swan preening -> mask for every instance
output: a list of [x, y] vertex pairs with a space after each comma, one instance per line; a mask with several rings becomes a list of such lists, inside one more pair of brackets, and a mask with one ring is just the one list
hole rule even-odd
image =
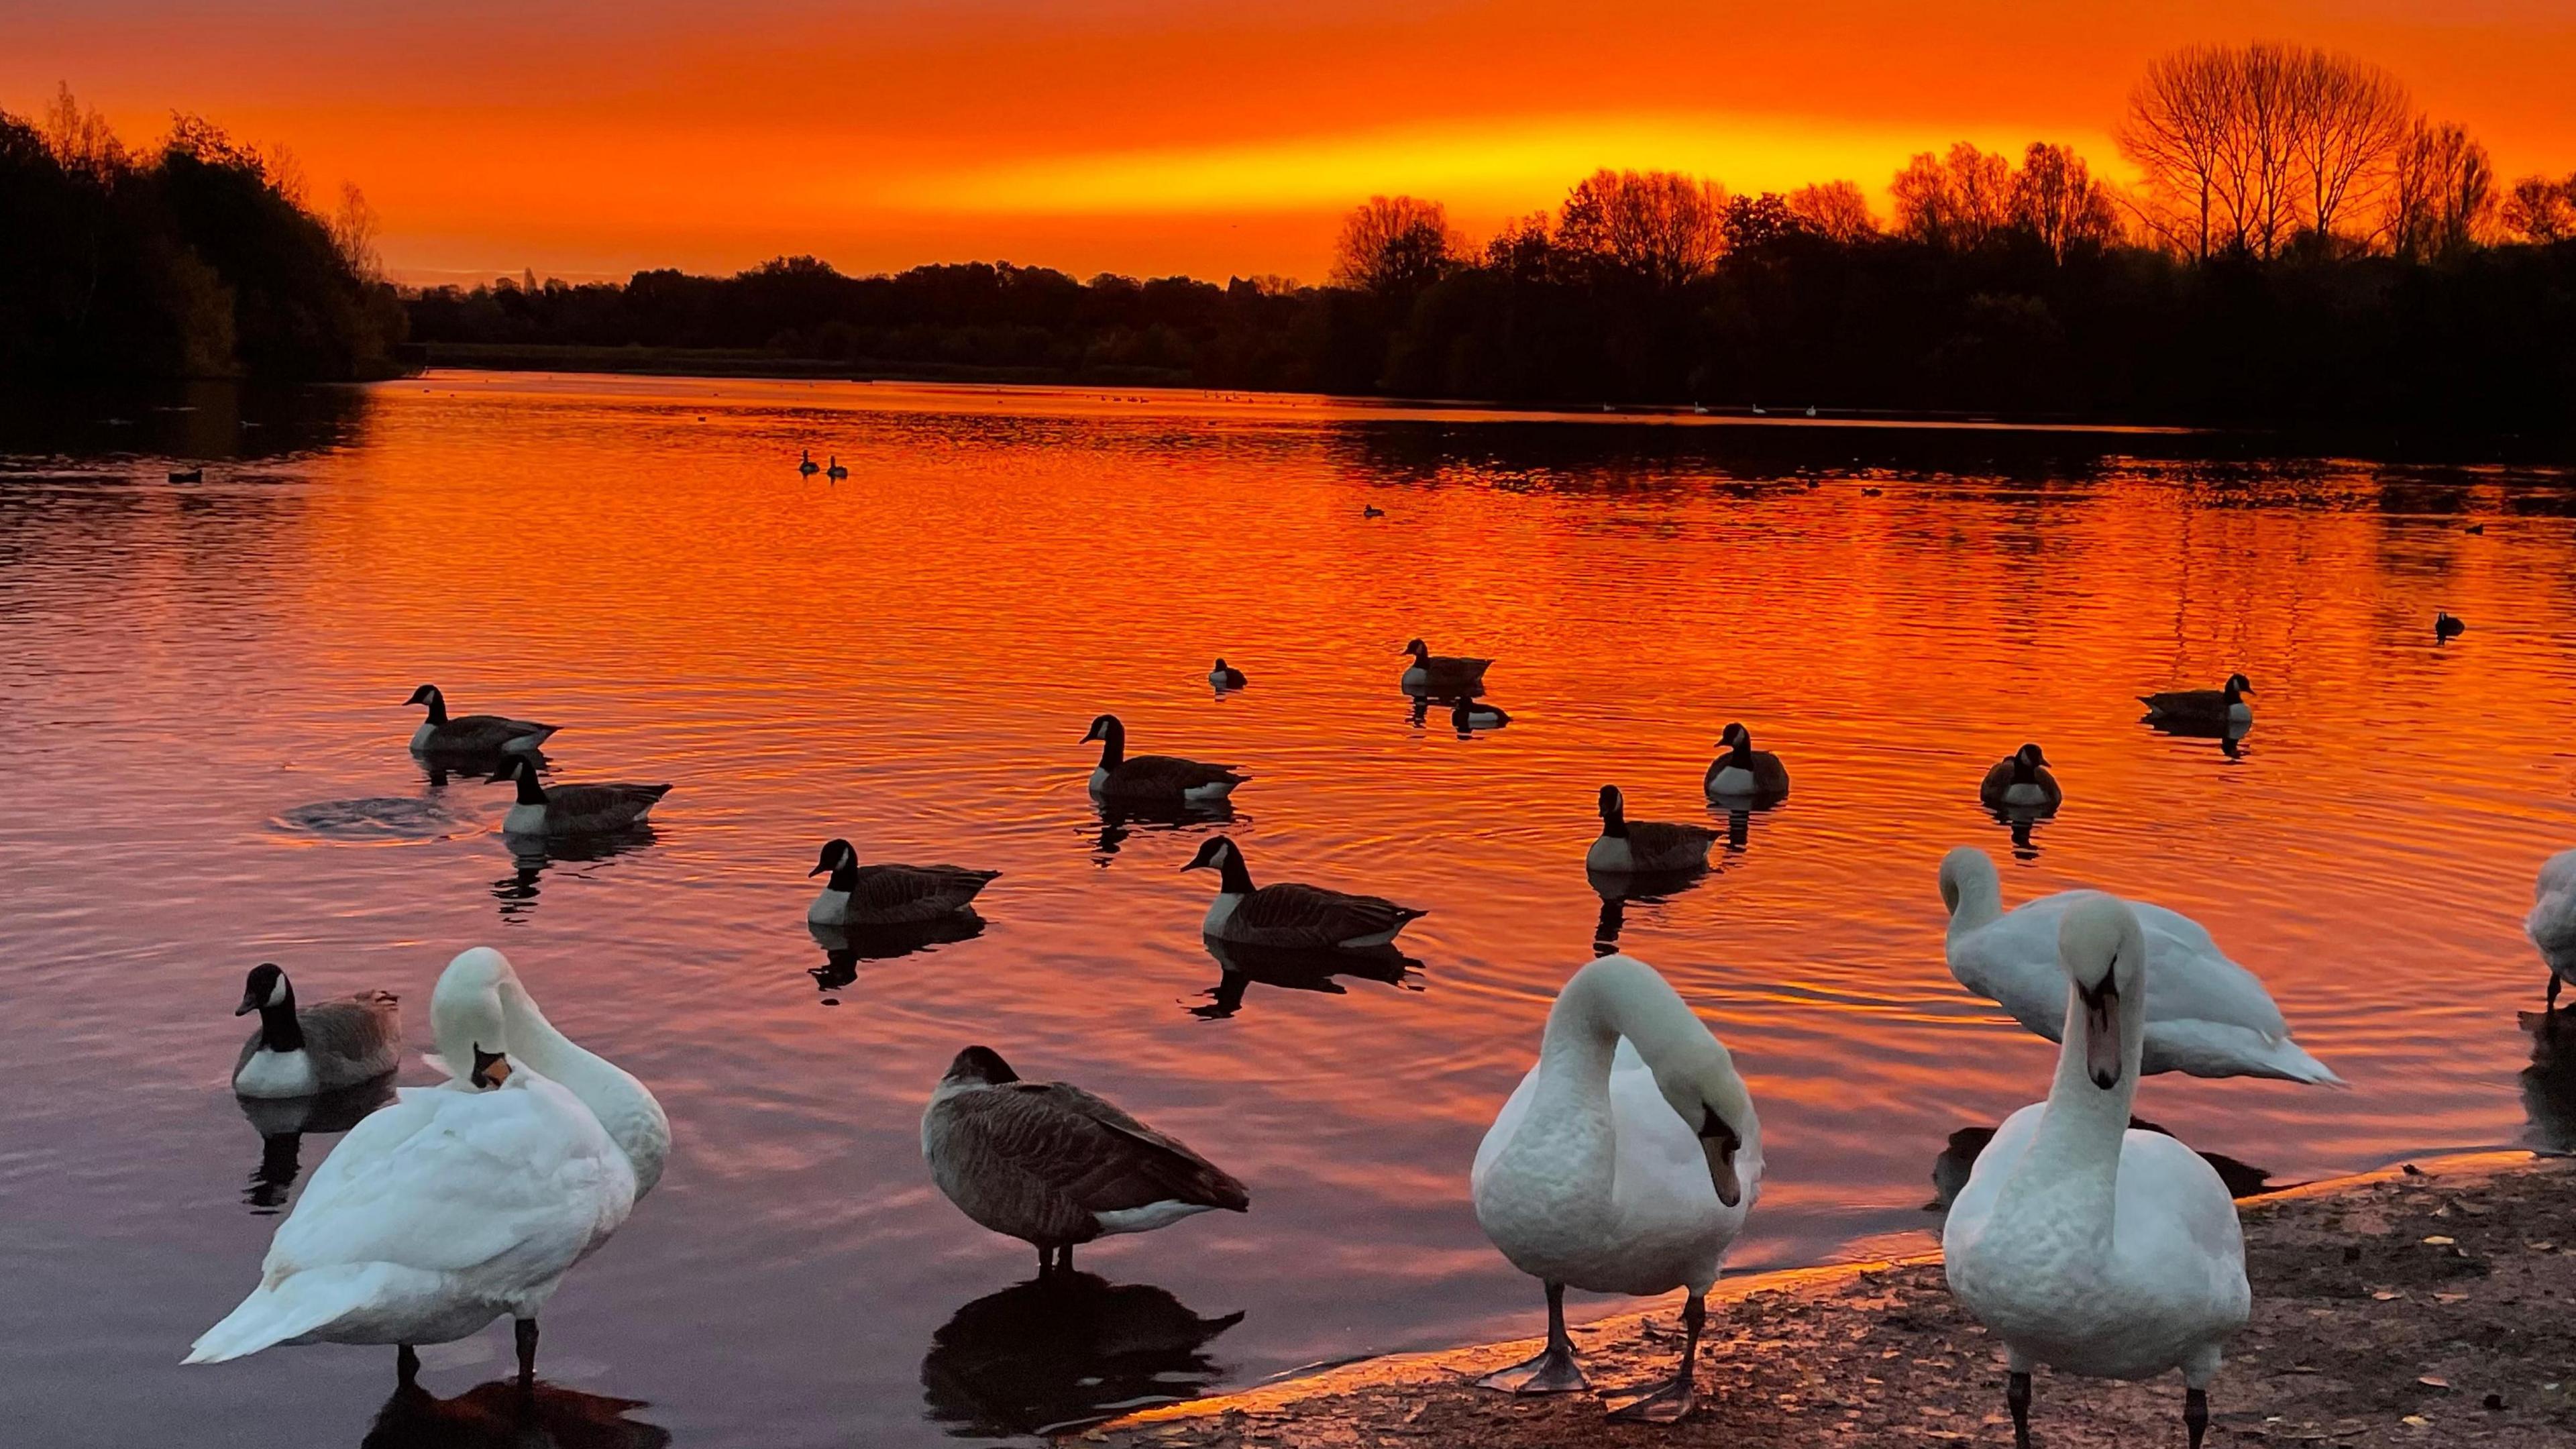
[[390, 1073], [398, 1067], [401, 1048], [398, 997], [381, 989], [299, 1008], [287, 974], [273, 963], [261, 963], [250, 970], [235, 1016], [259, 1012], [260, 1025], [244, 1043], [230, 1079], [238, 1096], [273, 1099], [303, 1097], [358, 1085]]
[[2048, 767], [2049, 763], [2038, 743], [2026, 743], [2009, 756], [1989, 768], [1980, 785], [1980, 800], [1989, 810], [2054, 812], [2062, 804], [2063, 792]]
[[2576, 849], [2554, 854], [2540, 869], [2535, 886], [2535, 904], [2524, 920], [2527, 935], [2551, 972], [2544, 1009], [2553, 1012], [2562, 982], [2576, 979]]
[[1598, 810], [1603, 823], [1602, 834], [1591, 844], [1586, 857], [1587, 870], [1609, 874], [1658, 874], [1702, 870], [1719, 833], [1707, 827], [1679, 823], [1630, 821], [1624, 815], [1624, 797], [1616, 785], [1603, 785], [1598, 792]]
[[1742, 723], [1727, 724], [1716, 747], [1722, 752], [1704, 774], [1704, 792], [1712, 799], [1757, 799], [1783, 797], [1789, 790], [1789, 775], [1776, 753], [1754, 749], [1749, 731]]
[[1399, 683], [1403, 691], [1411, 695], [1448, 697], [1481, 692], [1485, 673], [1492, 661], [1485, 659], [1431, 654], [1425, 640], [1416, 637], [1398, 651], [1412, 655], [1413, 663], [1404, 670]]
[[2008, 1348], [2008, 1401], [2020, 1449], [2028, 1449], [2032, 1366], [2042, 1362], [2063, 1373], [2136, 1380], [2181, 1368], [2187, 1388], [2185, 1419], [2193, 1449], [2201, 1444], [2207, 1421], [2206, 1393], [2227, 1341], [2251, 1316], [2240, 1224], [2226, 1187], [2210, 1164], [2172, 1137], [2128, 1128], [2148, 1027], [2146, 1015], [2164, 980], [2136, 911], [2116, 898], [2091, 894], [2065, 911], [2056, 936], [2063, 997], [2060, 1062], [2047, 1100], [2015, 1112], [1984, 1149], [1950, 1211], [1942, 1236], [1945, 1273], [1954, 1295]]
[[638, 827], [672, 787], [669, 783], [651, 784], [620, 783], [545, 787], [539, 782], [535, 760], [523, 755], [514, 757], [497, 778], [516, 781], [516, 800], [504, 817], [503, 829], [506, 834], [529, 836], [563, 836], [609, 834]]
[[322, 1342], [398, 1345], [398, 1372], [407, 1380], [418, 1368], [412, 1345], [462, 1339], [504, 1313], [514, 1318], [522, 1384], [533, 1383], [538, 1314], [570, 1268], [606, 1240], [659, 1178], [670, 1141], [667, 1118], [641, 1082], [555, 1031], [499, 951], [476, 947], [451, 960], [432, 995], [431, 1018], [447, 1083], [402, 1090], [394, 1103], [361, 1120], [327, 1157], [271, 1243], [258, 1285], [233, 1312], [198, 1338], [185, 1363], [222, 1362], [277, 1345]]
[[1114, 715], [1102, 714], [1094, 719], [1082, 742], [1101, 742], [1102, 755], [1089, 781], [1090, 792], [1099, 799], [1151, 804], [1206, 804], [1223, 800], [1246, 778], [1231, 765], [1207, 764], [1172, 756], [1126, 756], [1124, 724]]
[[[2130, 902], [2148, 944], [2152, 981], [2144, 1003], [2144, 1073], [2177, 1072], [2199, 1077], [2266, 1077], [2311, 1084], [2342, 1086], [2342, 1079], [2291, 1040], [2290, 1029], [2259, 978], [2221, 952], [2205, 929], [2180, 913], [2142, 902]], [[1952, 975], [1972, 993], [1994, 1001], [2029, 1030], [2055, 1041], [2062, 1014], [2062, 973], [2056, 963], [2061, 922], [2083, 903], [2103, 898], [2097, 891], [2068, 891], [2027, 902], [2007, 913], [2001, 909], [2000, 880], [1992, 859], [1979, 849], [1962, 846], [1947, 853], [1939, 869], [1940, 892], [1950, 915], [1945, 952]]]
[[979, 892], [1001, 872], [944, 865], [860, 864], [854, 848], [844, 838], [826, 842], [809, 877], [829, 872], [829, 879], [806, 912], [809, 925], [839, 927], [906, 925], [937, 920], [966, 911]]
[[2242, 696], [2255, 692], [2243, 673], [2234, 673], [2216, 690], [2191, 690], [2162, 692], [2138, 697], [2147, 710], [2147, 722], [2159, 725], [2193, 729], [2239, 729], [2252, 724], [2252, 711]]
[[969, 1218], [989, 1230], [1028, 1241], [1038, 1250], [1041, 1276], [1072, 1269], [1071, 1248], [1106, 1235], [1149, 1231], [1209, 1210], [1248, 1211], [1249, 1197], [1242, 1184], [1179, 1141], [1140, 1122], [1105, 1100], [1068, 1083], [1023, 1081], [998, 1054], [979, 1045], [961, 1050], [931, 1096], [921, 1123], [923, 1153], [937, 1187]]
[[1297, 883], [1279, 883], [1264, 887], [1254, 886], [1240, 848], [1224, 834], [1208, 838], [1183, 870], [1214, 869], [1220, 873], [1219, 891], [1203, 922], [1203, 935], [1239, 945], [1295, 949], [1361, 949], [1388, 945], [1412, 921], [1427, 913], [1379, 897], [1350, 894]]
[[492, 715], [449, 716], [443, 694], [436, 686], [426, 683], [418, 686], [405, 704], [427, 707], [427, 715], [411, 739], [410, 748], [417, 754], [434, 755], [488, 756], [505, 752], [533, 754], [559, 727], [552, 725]]
[[1631, 956], [1611, 955], [1587, 963], [1568, 980], [1550, 1011], [1537, 1062], [1504, 1105], [1477, 1151], [1470, 1182], [1479, 1225], [1513, 1265], [1546, 1285], [1549, 1337], [1541, 1355], [1479, 1381], [1515, 1393], [1566, 1392], [1587, 1387], [1563, 1323], [1563, 1289], [1638, 1295], [1685, 1291], [1683, 1356], [1673, 1378], [1627, 1395], [1613, 1416], [1669, 1423], [1688, 1412], [1706, 1292], [1758, 1195], [1762, 1166], [1760, 1129], [1751, 1098], [1726, 1049], [1654, 969]]

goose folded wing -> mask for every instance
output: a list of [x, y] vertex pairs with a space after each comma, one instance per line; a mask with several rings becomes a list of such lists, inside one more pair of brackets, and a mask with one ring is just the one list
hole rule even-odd
[[1716, 840], [1716, 833], [1708, 828], [1669, 822], [1629, 822], [1627, 827], [1633, 851], [1642, 859], [1663, 859], [1704, 851]]
[[307, 1050], [317, 1058], [370, 1065], [372, 1073], [392, 1070], [398, 1063], [400, 1040], [396, 998], [390, 993], [379, 991], [321, 1003], [298, 1012], [298, 1020], [305, 1037]]
[[614, 820], [631, 818], [647, 810], [673, 788], [668, 784], [617, 784], [569, 785], [550, 788], [546, 793], [550, 811], [569, 818], [587, 820]]
[[1133, 1209], [1168, 1201], [1241, 1211], [1249, 1204], [1244, 1186], [1180, 1142], [1135, 1120], [1112, 1104], [1068, 1084], [1020, 1082], [1000, 1089], [960, 1095], [952, 1105], [968, 1119], [988, 1156], [1095, 1213]]
[[1327, 944], [1391, 931], [1424, 913], [1382, 898], [1348, 894], [1299, 883], [1283, 883], [1256, 889], [1239, 904], [1233, 916], [1234, 924], [1248, 930], [1307, 937]]
[[1145, 755], [1126, 759], [1114, 773], [1114, 783], [1124, 788], [1182, 791], [1220, 784], [1239, 783], [1242, 778], [1232, 765], [1204, 763], [1171, 756]]
[[554, 732], [552, 726], [491, 715], [470, 715], [454, 718], [437, 730], [434, 738], [438, 744], [458, 750], [498, 750], [515, 740], [533, 735], [540, 736]]
[[946, 865], [913, 866], [888, 864], [860, 868], [850, 897], [852, 910], [874, 913], [896, 912], [909, 908], [945, 904], [963, 904], [999, 873]]

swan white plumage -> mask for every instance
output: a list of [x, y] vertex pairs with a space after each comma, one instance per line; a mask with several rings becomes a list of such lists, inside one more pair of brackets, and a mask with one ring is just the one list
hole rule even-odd
[[2576, 980], [2576, 849], [2554, 854], [2541, 868], [2535, 886], [2535, 903], [2525, 920], [2526, 933], [2552, 972], [2544, 1008], [2553, 1012], [2562, 982]]
[[2092, 895], [2066, 911], [2058, 929], [2064, 1004], [2060, 1060], [2048, 1099], [2013, 1113], [1979, 1157], [1950, 1211], [1942, 1236], [1945, 1273], [1953, 1293], [2009, 1350], [2008, 1400], [2020, 1449], [2027, 1449], [2031, 1366], [2043, 1362], [2064, 1373], [2138, 1381], [2179, 1367], [2187, 1385], [2185, 1416], [2192, 1448], [2199, 1449], [2206, 1426], [2206, 1392], [2229, 1338], [2248, 1322], [2251, 1304], [2240, 1224], [2226, 1186], [2211, 1166], [2177, 1139], [2128, 1127], [2146, 1033], [2152, 949], [2137, 912], [2115, 897]]
[[1684, 1289], [1686, 1337], [1679, 1369], [1671, 1379], [1633, 1393], [1615, 1416], [1670, 1423], [1690, 1410], [1696, 1349], [1705, 1317], [1704, 1296], [1758, 1195], [1762, 1169], [1760, 1131], [1752, 1100], [1726, 1049], [1652, 967], [1630, 956], [1612, 955], [1589, 962], [1566, 983], [1550, 1013], [1538, 1061], [1512, 1094], [1482, 1141], [1471, 1173], [1479, 1226], [1514, 1265], [1545, 1283], [1549, 1305], [1548, 1347], [1537, 1357], [1479, 1382], [1518, 1393], [1567, 1392], [1586, 1387], [1563, 1322], [1563, 1288], [1638, 1295]]
[[[2164, 907], [2132, 901], [2148, 943], [2154, 986], [2146, 1001], [2144, 1073], [2182, 1072], [2197, 1077], [2263, 1077], [2318, 1085], [2343, 1086], [2342, 1078], [2295, 1043], [2288, 1025], [2259, 978], [2224, 954], [2201, 925]], [[2031, 1032], [2057, 1041], [2062, 1012], [2062, 973], [2057, 964], [2059, 924], [2070, 909], [2100, 893], [2070, 890], [2028, 902], [2007, 913], [2001, 910], [2000, 880], [1991, 858], [1973, 846], [1951, 850], [1940, 866], [1940, 891], [1950, 914], [1945, 953], [1951, 973], [1968, 991], [1997, 1003]]]
[[283, 1343], [396, 1343], [399, 1372], [407, 1379], [418, 1367], [412, 1344], [465, 1338], [505, 1312], [515, 1318], [522, 1382], [532, 1382], [537, 1314], [572, 1266], [607, 1240], [659, 1176], [669, 1143], [667, 1119], [640, 1081], [567, 1040], [546, 1021], [500, 952], [477, 947], [452, 960], [432, 997], [432, 1021], [443, 1060], [471, 1064], [438, 1088], [410, 1089], [353, 1128], [324, 1162], [272, 1242], [257, 1289], [195, 1342], [186, 1363], [222, 1362]]

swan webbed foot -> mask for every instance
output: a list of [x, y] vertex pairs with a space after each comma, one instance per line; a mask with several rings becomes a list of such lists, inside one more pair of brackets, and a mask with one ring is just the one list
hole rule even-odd
[[2200, 1449], [2208, 1424], [2207, 1396], [2205, 1390], [2190, 1387], [2187, 1391], [2184, 1416], [2189, 1438], [2189, 1449]]
[[2032, 1395], [2032, 1377], [2027, 1371], [2012, 1371], [2007, 1377], [2007, 1401], [2014, 1421], [2016, 1449], [2030, 1449], [2029, 1422], [2029, 1411]]
[[1610, 1408], [1609, 1419], [1616, 1422], [1674, 1423], [1686, 1416], [1696, 1403], [1692, 1372], [1685, 1370], [1668, 1380], [1641, 1388], [1622, 1391], [1605, 1391], [1603, 1397]]
[[1476, 1386], [1521, 1395], [1532, 1395], [1581, 1392], [1590, 1387], [1571, 1350], [1571, 1345], [1552, 1342], [1540, 1355], [1476, 1379]]

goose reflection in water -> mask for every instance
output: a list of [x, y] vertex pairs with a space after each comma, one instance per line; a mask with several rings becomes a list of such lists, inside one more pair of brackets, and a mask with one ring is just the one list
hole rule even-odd
[[[1946, 1212], [1958, 1192], [1967, 1184], [1973, 1164], [1999, 1129], [1974, 1125], [1953, 1131], [1931, 1171], [1936, 1196], [1923, 1206], [1925, 1211]], [[2232, 1198], [2249, 1198], [2275, 1190], [2269, 1171], [2222, 1154], [2197, 1152], [2217, 1173]], [[2173, 1136], [2160, 1125], [2132, 1116], [2129, 1128]]]
[[1187, 1006], [1191, 1014], [1205, 1020], [1227, 1019], [1240, 1012], [1247, 988], [1256, 983], [1281, 989], [1336, 995], [1349, 994], [1335, 977], [1348, 976], [1382, 983], [1412, 992], [1424, 989], [1418, 980], [1422, 963], [1391, 945], [1362, 948], [1299, 950], [1241, 945], [1203, 936], [1201, 943], [1221, 968], [1220, 981], [1206, 992], [1207, 1002]]
[[809, 934], [827, 955], [825, 965], [807, 969], [821, 991], [837, 991], [855, 983], [861, 962], [890, 960], [929, 950], [936, 946], [969, 940], [981, 935], [987, 922], [970, 908], [936, 920], [891, 926], [845, 927], [806, 923]]
[[2224, 756], [2230, 759], [2241, 759], [2251, 726], [2250, 722], [2230, 724], [2171, 720], [2151, 715], [2140, 721], [2156, 732], [2173, 738], [2213, 741]]
[[243, 1200], [257, 1215], [272, 1215], [285, 1207], [300, 1172], [301, 1136], [310, 1133], [330, 1134], [344, 1132], [370, 1113], [394, 1099], [396, 1073], [390, 1071], [373, 1080], [336, 1091], [296, 1098], [236, 1098], [236, 1103], [262, 1140], [261, 1159], [246, 1187]]
[[2519, 1085], [2527, 1120], [2525, 1143], [2535, 1151], [2547, 1155], [2576, 1155], [2576, 1011], [2517, 1012], [2518, 1025], [2532, 1040], [2529, 1065], [2519, 1074]]
[[527, 1390], [511, 1379], [485, 1383], [451, 1399], [438, 1399], [414, 1382], [400, 1386], [382, 1407], [361, 1444], [361, 1449], [580, 1449], [662, 1449], [673, 1442], [668, 1430], [627, 1417], [646, 1402], [595, 1395], [541, 1383]]
[[1130, 801], [1095, 801], [1097, 829], [1085, 828], [1081, 833], [1091, 842], [1095, 864], [1105, 869], [1137, 829], [1179, 832], [1207, 828], [1222, 828], [1234, 824], [1239, 818], [1230, 802], [1221, 800], [1163, 805], [1145, 805]]
[[649, 824], [610, 834], [563, 837], [502, 835], [516, 867], [512, 875], [493, 881], [491, 891], [505, 920], [525, 916], [533, 910], [541, 891], [541, 879], [548, 869], [563, 865], [593, 865], [651, 846], [658, 836]]
[[1712, 868], [1698, 868], [1684, 871], [1647, 873], [1609, 872], [1586, 869], [1587, 880], [1602, 902], [1591, 947], [1595, 956], [1615, 954], [1626, 923], [1627, 905], [1661, 906], [1674, 897], [1696, 888], [1717, 871]]
[[1242, 1312], [1204, 1319], [1162, 1288], [1143, 1284], [1114, 1285], [1088, 1272], [1067, 1272], [1029, 1281], [966, 1304], [936, 1333], [920, 1370], [930, 1417], [961, 1435], [1040, 1435], [1076, 1429], [1144, 1406], [1188, 1400], [1209, 1390], [1221, 1373], [1204, 1346], [1243, 1319]]

